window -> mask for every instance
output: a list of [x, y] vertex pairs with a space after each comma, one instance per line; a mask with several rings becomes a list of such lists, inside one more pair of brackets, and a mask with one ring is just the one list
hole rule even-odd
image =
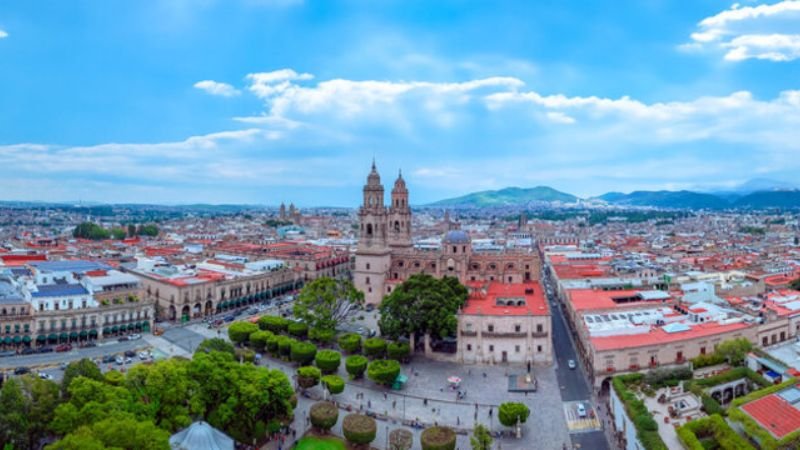
[[542, 333], [543, 331], [543, 325], [541, 324], [537, 324], [536, 329], [537, 333]]
[[467, 351], [471, 351], [472, 350], [472, 346], [471, 344], [467, 344]]
[[512, 283], [512, 278], [510, 275], [508, 278], [508, 283]]
[[457, 246], [452, 246], [452, 251], [453, 253], [457, 253]]
[[84, 298], [82, 301], [82, 306], [80, 307], [85, 308], [87, 307], [87, 302]]
[[368, 286], [370, 283], [370, 277], [366, 277], [365, 282]]
[[700, 353], [701, 355], [705, 355], [706, 353], [706, 347], [701, 347], [700, 349]]
[[537, 352], [541, 353], [542, 351], [542, 347], [543, 346], [539, 345], [537, 347]]
[[24, 324], [24, 332], [29, 334], [30, 330], [29, 324]]
[[494, 328], [493, 324], [489, 324], [487, 328], [487, 331], [491, 333], [492, 332], [494, 332]]
[[493, 352], [494, 351], [494, 347], [493, 345], [489, 345], [489, 352]]
[[370, 270], [370, 263], [366, 263], [366, 270]]
[[516, 326], [515, 324], [515, 332], [519, 333], [521, 330], [521, 325], [517, 324]]
[[517, 345], [515, 347], [515, 352], [518, 353], [520, 352], [520, 347], [521, 346]]

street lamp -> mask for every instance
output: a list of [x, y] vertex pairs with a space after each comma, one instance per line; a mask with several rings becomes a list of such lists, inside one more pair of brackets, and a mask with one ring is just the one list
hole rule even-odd
[[385, 448], [388, 450], [389, 448], [389, 427], [390, 426], [386, 425], [385, 430], [386, 435], [385, 439], [386, 443]]

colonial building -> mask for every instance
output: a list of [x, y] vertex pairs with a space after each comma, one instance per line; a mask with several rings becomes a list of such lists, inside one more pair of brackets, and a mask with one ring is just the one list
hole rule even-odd
[[391, 204], [387, 207], [384, 203], [384, 189], [374, 163], [363, 190], [363, 203], [359, 211], [359, 238], [353, 275], [355, 286], [365, 294], [365, 301], [370, 304], [379, 304], [383, 297], [391, 292], [394, 286], [416, 273], [426, 273], [437, 277], [456, 276], [462, 283], [475, 282], [526, 283], [539, 279], [540, 261], [538, 254], [524, 249], [495, 249], [484, 251], [473, 250], [471, 239], [467, 232], [460, 230], [451, 230], [446, 232], [440, 248], [429, 250], [415, 247], [412, 240], [412, 215], [409, 203], [409, 192], [401, 173], [397, 178], [391, 192]]

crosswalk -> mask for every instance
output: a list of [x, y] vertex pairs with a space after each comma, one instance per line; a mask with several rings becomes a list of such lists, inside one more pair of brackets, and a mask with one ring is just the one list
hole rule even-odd
[[[601, 430], [601, 425], [600, 420], [589, 402], [584, 401], [582, 402], [564, 402], [563, 407], [564, 413], [568, 428], [570, 432], [579, 432]], [[578, 405], [582, 403], [586, 410], [586, 417], [581, 417], [578, 413]]]

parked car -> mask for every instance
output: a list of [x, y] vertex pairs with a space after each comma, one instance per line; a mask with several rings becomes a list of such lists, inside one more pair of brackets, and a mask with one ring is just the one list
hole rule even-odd
[[128, 350], [123, 354], [127, 357], [134, 357], [136, 356], [136, 352], [133, 350]]
[[570, 359], [569, 361], [568, 359], [568, 365], [569, 369], [576, 369], [576, 362], [574, 360]]
[[119, 365], [123, 365], [125, 361], [122, 356], [117, 356], [115, 359], [116, 364]]
[[127, 336], [121, 336], [123, 337], [119, 337], [118, 340], [120, 342], [125, 342], [129, 340], [129, 337]]
[[47, 380], [53, 380], [53, 376], [49, 374], [43, 372], [39, 372], [38, 375], [40, 379]]
[[82, 345], [82, 347], [86, 348], [95, 347], [98, 345], [94, 342], [87, 342]]
[[139, 359], [143, 361], [148, 359], [149, 357], [148, 353], [144, 352], [140, 352], [138, 355]]
[[8, 357], [16, 355], [16, 352], [12, 350], [8, 350], [10, 351], [4, 351], [0, 352], [0, 357]]
[[128, 336], [128, 340], [138, 340], [142, 338], [141, 334], [137, 334], [139, 333], [135, 334], [130, 334], [132, 335]]
[[224, 317], [224, 321], [227, 322], [231, 322], [235, 319], [235, 315], [228, 315]]
[[40, 353], [50, 353], [54, 351], [53, 347], [42, 347], [37, 351]]
[[26, 348], [22, 350], [22, 354], [25, 355], [33, 354], [37, 353], [37, 350], [33, 348]]
[[60, 363], [59, 367], [61, 370], [65, 370], [67, 368], [68, 364], [67, 362], [64, 362]]
[[115, 356], [113, 355], [104, 355], [102, 359], [102, 363], [111, 363], [115, 361]]
[[586, 418], [587, 416], [587, 412], [585, 407], [583, 403], [578, 403], [576, 407], [576, 410], [578, 417], [582, 418]]
[[68, 344], [60, 344], [62, 345], [58, 345], [55, 349], [56, 352], [67, 352], [72, 350], [72, 345]]
[[125, 363], [128, 364], [132, 363], [132, 358], [130, 357], [126, 357], [125, 359]]
[[19, 366], [21, 367], [16, 367], [14, 370], [14, 374], [17, 375], [23, 375], [29, 373], [30, 373], [30, 368], [23, 366]]
[[375, 305], [370, 303], [366, 305], [365, 309], [367, 312], [371, 312], [374, 311], [375, 307]]

